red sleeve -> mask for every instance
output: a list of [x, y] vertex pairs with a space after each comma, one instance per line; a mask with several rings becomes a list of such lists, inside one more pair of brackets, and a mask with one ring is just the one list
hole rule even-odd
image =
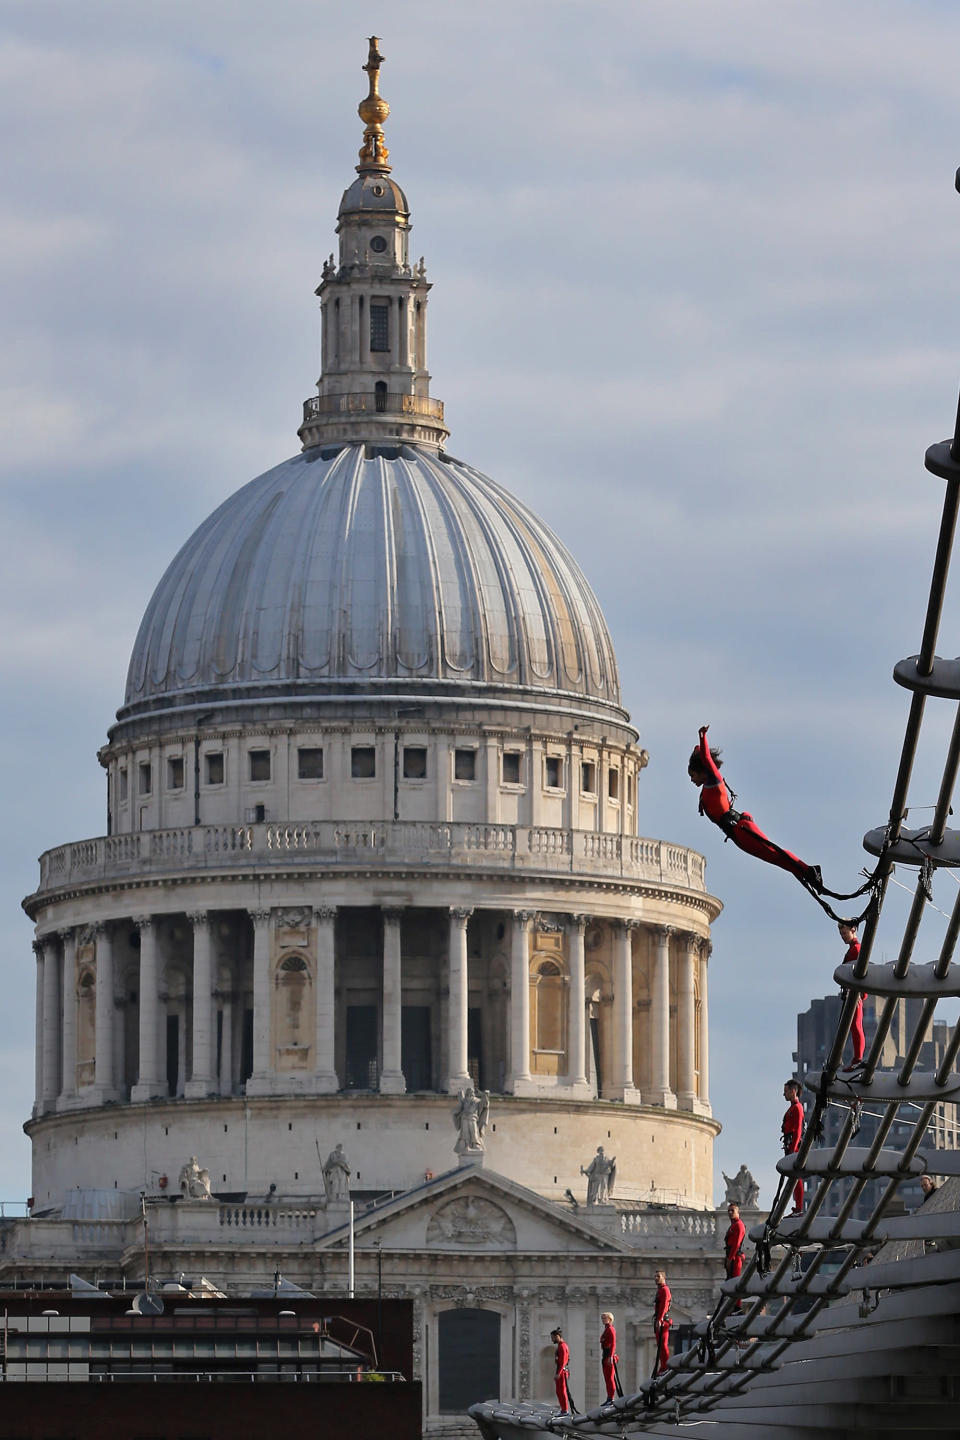
[[745, 1238], [745, 1226], [741, 1219], [732, 1222], [726, 1233], [726, 1256], [728, 1260], [733, 1260]]
[[659, 1285], [656, 1293], [655, 1312], [654, 1318], [656, 1323], [661, 1322], [664, 1318], [669, 1307], [671, 1297], [671, 1293], [669, 1289], [666, 1285]]
[[845, 955], [843, 964], [853, 964], [859, 956], [860, 950], [860, 943], [858, 939], [854, 939], [850, 944], [848, 950]]
[[712, 783], [719, 783], [722, 778], [713, 759], [707, 739], [706, 733], [699, 739], [699, 747], [700, 757], [704, 767], [708, 771], [712, 778]]

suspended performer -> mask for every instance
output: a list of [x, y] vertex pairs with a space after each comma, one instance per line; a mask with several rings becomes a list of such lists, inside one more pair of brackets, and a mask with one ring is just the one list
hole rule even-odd
[[[804, 1128], [804, 1111], [800, 1100], [801, 1086], [799, 1082], [791, 1079], [784, 1083], [783, 1095], [788, 1104], [788, 1108], [783, 1118], [781, 1129], [784, 1155], [794, 1154], [799, 1150]], [[793, 1193], [793, 1208], [790, 1215], [798, 1215], [802, 1213], [804, 1201], [804, 1183], [802, 1177], [797, 1179]]]
[[[863, 1024], [863, 1009], [864, 995], [861, 991], [858, 996], [856, 1008], [851, 1027], [850, 1033], [853, 1049], [853, 1060], [851, 1064], [843, 1067], [845, 1071], [851, 1071], [862, 1066], [865, 1047], [865, 1038]], [[838, 926], [840, 937], [848, 947], [843, 963], [851, 965], [858, 959], [860, 952], [860, 945], [855, 924], [841, 921]]]
[[720, 772], [721, 752], [707, 745], [706, 737], [709, 726], [700, 726], [699, 745], [691, 754], [688, 766], [688, 774], [692, 782], [700, 788], [699, 811], [719, 827], [738, 848], [768, 863], [788, 871], [804, 884], [817, 891], [823, 888], [819, 866], [807, 865], [798, 857], [775, 844], [757, 827], [749, 813], [737, 811], [732, 807], [729, 792]]

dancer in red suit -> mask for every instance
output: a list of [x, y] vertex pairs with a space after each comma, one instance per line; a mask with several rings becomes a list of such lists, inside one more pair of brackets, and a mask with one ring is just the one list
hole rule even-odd
[[606, 1397], [608, 1401], [614, 1399], [616, 1384], [616, 1367], [619, 1358], [616, 1352], [616, 1333], [614, 1325], [614, 1314], [608, 1311], [602, 1313], [600, 1318], [605, 1326], [601, 1335], [601, 1355], [603, 1376], [606, 1389]]
[[657, 1286], [654, 1313], [654, 1333], [657, 1344], [656, 1376], [663, 1374], [667, 1369], [669, 1357], [669, 1333], [672, 1323], [669, 1313], [671, 1300], [671, 1293], [666, 1281], [665, 1271], [658, 1270], [654, 1276]]
[[688, 774], [692, 782], [701, 788], [699, 810], [722, 829], [738, 848], [773, 865], [787, 870], [806, 885], [818, 891], [823, 887], [818, 866], [809, 866], [795, 855], [772, 842], [755, 824], [751, 815], [733, 809], [727, 787], [719, 772], [721, 752], [708, 746], [706, 740], [708, 726], [701, 726], [699, 746], [692, 752], [688, 765]]
[[[853, 1048], [853, 1063], [843, 1068], [848, 1071], [858, 1068], [862, 1064], [865, 1047], [865, 1040], [863, 1024], [863, 1004], [864, 996], [862, 992], [858, 996], [857, 1004], [850, 1032]], [[851, 923], [841, 922], [838, 926], [840, 937], [848, 947], [843, 964], [853, 964], [859, 956], [860, 944], [857, 935], [857, 927]]]
[[[746, 1236], [745, 1225], [740, 1218], [738, 1205], [731, 1202], [728, 1206], [728, 1215], [730, 1223], [725, 1235], [725, 1271], [727, 1279], [737, 1278], [741, 1275], [744, 1261], [743, 1246]], [[737, 1300], [735, 1308], [741, 1310], [741, 1301]]]
[[[801, 1087], [798, 1081], [788, 1079], [783, 1088], [783, 1096], [788, 1102], [788, 1107], [782, 1122], [783, 1151], [785, 1155], [796, 1153], [799, 1149], [804, 1127], [804, 1112], [800, 1101]], [[794, 1206], [791, 1214], [796, 1215], [802, 1214], [804, 1199], [804, 1183], [802, 1178], [798, 1178], [793, 1191]]]
[[551, 1332], [551, 1339], [555, 1345], [555, 1388], [561, 1414], [566, 1414], [570, 1412], [570, 1404], [568, 1388], [569, 1364], [570, 1350], [564, 1339], [561, 1330], [557, 1328]]

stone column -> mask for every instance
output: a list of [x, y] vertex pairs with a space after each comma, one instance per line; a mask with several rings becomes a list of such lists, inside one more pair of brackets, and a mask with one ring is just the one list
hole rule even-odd
[[250, 916], [254, 929], [253, 982], [253, 1071], [246, 1083], [247, 1095], [269, 1093], [271, 1086], [271, 1005], [270, 966], [271, 910], [251, 910]]
[[70, 927], [60, 932], [62, 943], [62, 1021], [61, 1082], [60, 1101], [61, 1105], [76, 1098], [77, 997], [76, 992], [76, 931]]
[[708, 1112], [710, 1107], [709, 1094], [709, 1036], [708, 1013], [708, 961], [713, 949], [709, 941], [703, 941], [700, 948], [699, 971], [700, 990], [699, 1041], [700, 1062], [699, 1071], [699, 1098], [701, 1106]]
[[161, 1076], [159, 1034], [159, 962], [156, 927], [152, 916], [143, 916], [133, 919], [140, 933], [139, 991], [139, 1074], [137, 1083], [132, 1087], [131, 1100], [135, 1102], [145, 1101], [163, 1095], [165, 1087]]
[[670, 1086], [669, 964], [669, 940], [674, 931], [673, 927], [658, 927], [655, 931], [656, 947], [651, 992], [651, 1093], [647, 1098], [653, 1103], [672, 1109], [677, 1107], [676, 1097]]
[[335, 931], [336, 907], [320, 907], [315, 912], [317, 931], [317, 970], [315, 1004], [315, 1074], [316, 1089], [322, 1093], [336, 1093], [339, 1088], [335, 1065]]
[[569, 971], [570, 977], [569, 994], [567, 1056], [568, 1062], [568, 1084], [572, 1086], [586, 1086], [585, 1053], [585, 955], [584, 942], [585, 930], [589, 917], [583, 913], [571, 916], [567, 932], [569, 944]]
[[39, 940], [44, 955], [43, 978], [44, 987], [43, 1018], [44, 1041], [43, 1046], [43, 1071], [41, 1093], [43, 1109], [45, 1113], [55, 1108], [59, 1087], [62, 1038], [61, 1033], [61, 988], [59, 972], [59, 963], [54, 936], [46, 935]]
[[632, 934], [636, 922], [621, 920], [615, 925], [614, 990], [614, 1010], [617, 1066], [614, 1097], [630, 1103], [639, 1103], [640, 1097], [634, 1086], [633, 1065], [633, 1003], [632, 980]]
[[44, 975], [45, 951], [43, 943], [35, 938], [33, 945], [36, 963], [35, 1018], [35, 1098], [32, 1113], [34, 1118], [43, 1113], [44, 1037]]
[[114, 965], [113, 932], [105, 923], [96, 925], [95, 1050], [95, 1088], [99, 1103], [116, 1098], [114, 1031]]
[[468, 1055], [468, 981], [467, 926], [472, 910], [463, 908], [451, 908], [449, 914], [448, 1003], [448, 1092], [455, 1095], [470, 1079], [467, 1067]]
[[214, 1067], [215, 1063], [215, 1024], [213, 1004], [213, 949], [210, 919], [206, 912], [198, 911], [187, 915], [193, 929], [193, 974], [192, 979], [193, 1001], [192, 1058], [191, 1077], [184, 1086], [185, 1098], [204, 1098], [215, 1091]]
[[677, 1038], [677, 1100], [679, 1109], [692, 1110], [696, 1109], [695, 1042], [695, 1000], [696, 970], [699, 948], [699, 937], [691, 933], [683, 934], [683, 946], [679, 959], [678, 973], [677, 1010], [678, 1033]]
[[409, 325], [408, 302], [406, 297], [400, 297], [397, 310], [399, 353], [399, 365], [406, 369], [409, 365]]
[[[401, 1063], [402, 982], [401, 936], [402, 909], [386, 909], [382, 911], [383, 927], [381, 1026], [381, 1047], [382, 1063], [379, 1087], [380, 1093], [403, 1094], [406, 1088]], [[463, 935], [463, 973], [464, 977], [463, 1026], [463, 1044], [464, 1070], [466, 1065], [466, 920], [464, 920]], [[454, 986], [451, 980], [450, 992], [452, 998]], [[451, 1057], [456, 1053], [451, 1046]]]
[[524, 1092], [531, 1082], [529, 1063], [530, 1037], [530, 997], [528, 935], [533, 912], [519, 911], [512, 914], [510, 956], [511, 979], [510, 1000], [510, 1053], [511, 1057], [510, 1090], [515, 1094]]
[[233, 992], [227, 991], [220, 994], [222, 1016], [221, 1021], [220, 1064], [219, 1081], [220, 1093], [228, 1096], [233, 1093]]

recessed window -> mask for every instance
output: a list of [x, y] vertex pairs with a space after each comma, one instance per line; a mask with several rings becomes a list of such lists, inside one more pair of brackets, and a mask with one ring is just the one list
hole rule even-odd
[[506, 784], [520, 784], [521, 752], [503, 752], [502, 759], [502, 781]]
[[316, 747], [300, 747], [298, 751], [298, 778], [319, 780], [323, 778], [323, 749]]
[[373, 237], [370, 242], [370, 248], [373, 252], [381, 254], [387, 250], [387, 240], [382, 236], [378, 235]]
[[633, 806], [633, 789], [634, 783], [633, 776], [629, 774], [626, 777], [626, 802], [628, 806]]
[[458, 780], [474, 781], [476, 777], [476, 753], [475, 749], [457, 748], [454, 753], [454, 778]]
[[548, 788], [562, 788], [563, 780], [563, 761], [561, 756], [547, 755], [545, 761], [545, 782]]
[[374, 746], [354, 746], [351, 750], [351, 778], [374, 778], [376, 773], [376, 755]]
[[249, 777], [251, 781], [269, 781], [271, 777], [271, 759], [270, 750], [249, 750]]
[[207, 785], [223, 785], [225, 777], [225, 758], [223, 752], [212, 752], [205, 755], [205, 776]]
[[119, 784], [119, 800], [122, 802], [127, 800], [128, 796], [128, 775], [126, 767], [121, 767], [118, 772]]
[[608, 769], [608, 798], [612, 800], [619, 800], [619, 787], [620, 773], [618, 769]]
[[413, 746], [405, 746], [403, 753], [403, 772], [404, 778], [413, 779], [424, 779], [427, 775], [427, 751], [425, 747]]
[[184, 785], [184, 760], [182, 756], [167, 758], [167, 788], [171, 790], [182, 789]]
[[583, 762], [581, 765], [581, 789], [583, 793], [590, 794], [596, 794], [596, 765], [592, 762]]
[[371, 302], [369, 309], [370, 315], [370, 348], [372, 352], [385, 352], [389, 350], [389, 307], [386, 303]]
[[152, 768], [150, 762], [140, 762], [138, 769], [138, 793], [142, 796], [151, 794], [152, 786]]

